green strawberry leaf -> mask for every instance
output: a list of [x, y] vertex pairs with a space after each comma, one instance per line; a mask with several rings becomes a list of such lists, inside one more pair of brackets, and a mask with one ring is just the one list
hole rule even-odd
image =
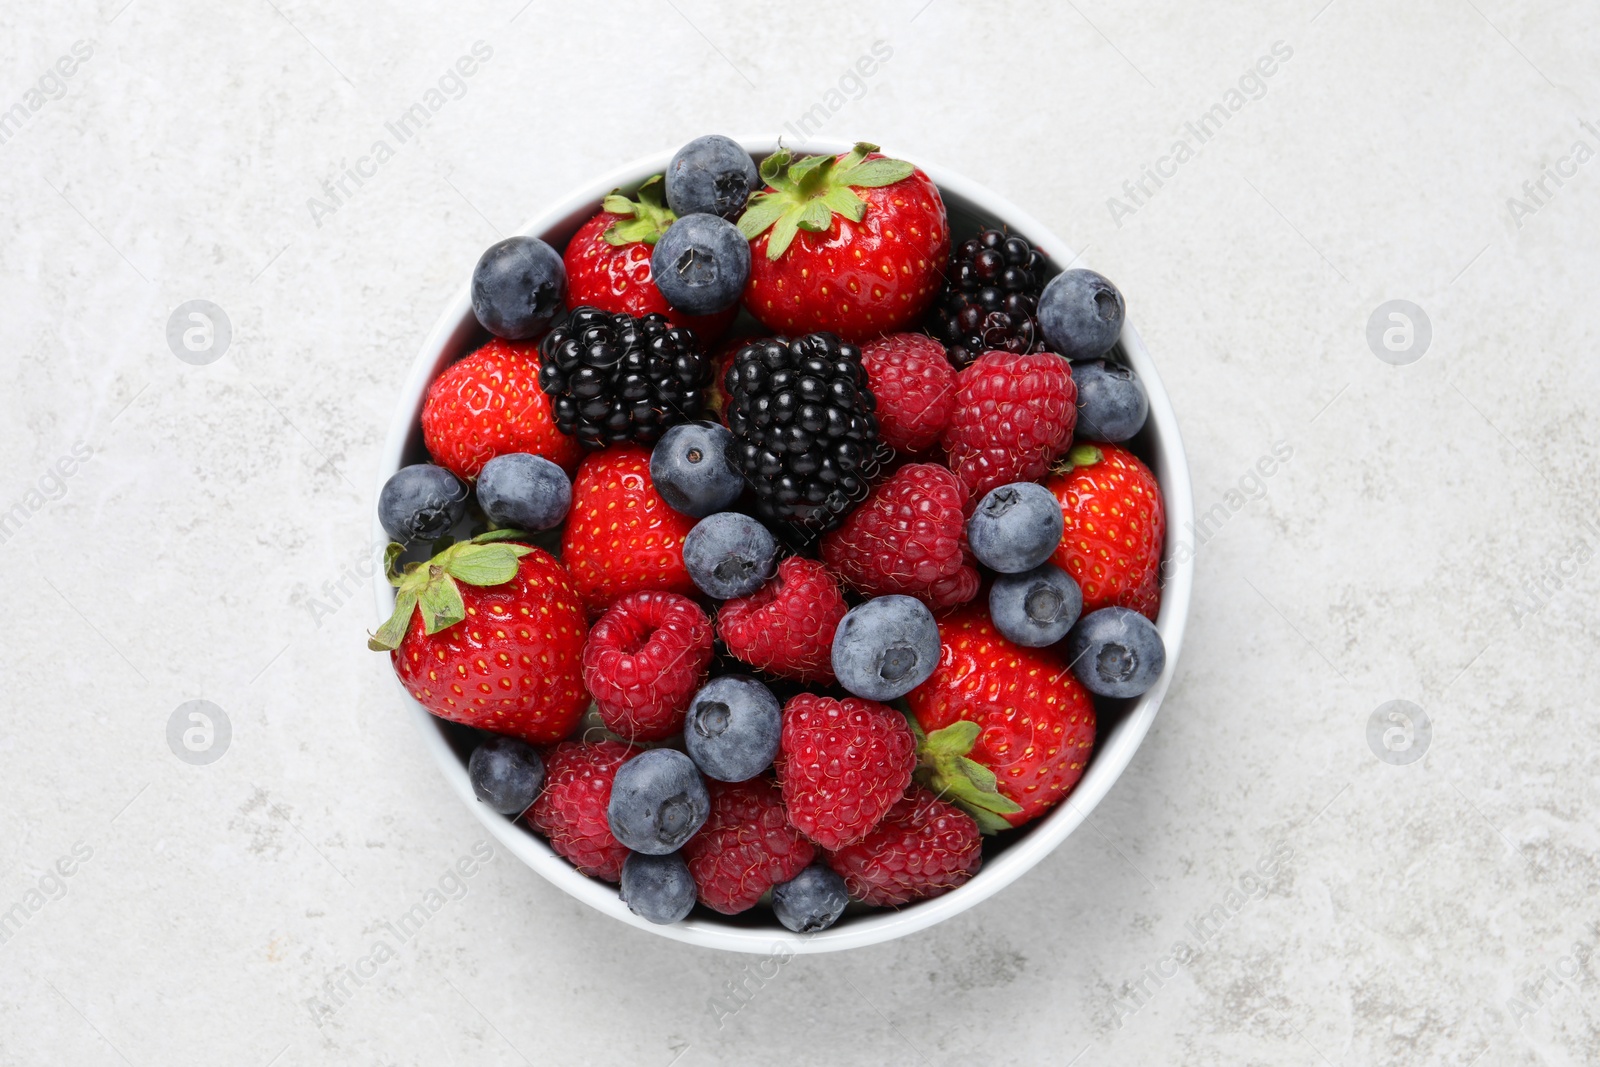
[[402, 588], [397, 597], [395, 610], [375, 634], [369, 637], [368, 648], [375, 651], [391, 651], [398, 647], [408, 630], [413, 612], [418, 602], [418, 595], [415, 590]]
[[1012, 825], [1005, 819], [999, 815], [983, 810], [968, 810], [978, 825], [980, 832], [985, 835], [991, 835], [1011, 829]]
[[837, 186], [830, 189], [819, 202], [824, 203], [835, 213], [847, 217], [853, 222], [859, 222], [866, 216], [867, 204], [847, 187]]
[[403, 579], [403, 573], [395, 566], [406, 547], [399, 542], [391, 542], [385, 547], [383, 564], [386, 577], [391, 585], [398, 587]]
[[979, 724], [966, 720], [958, 720], [949, 726], [924, 736], [919, 745], [921, 764], [917, 773], [919, 780], [974, 817], [983, 833], [993, 833], [1009, 828], [1010, 824], [1003, 816], [1020, 812], [1023, 807], [998, 791], [998, 780], [992, 769], [967, 756], [981, 734]]
[[494, 586], [510, 581], [517, 573], [521, 557], [532, 551], [531, 547], [522, 545], [469, 543], [457, 547], [444, 564], [445, 570], [451, 577], [475, 586]]
[[924, 756], [934, 760], [965, 756], [976, 742], [981, 733], [981, 727], [975, 722], [968, 720], [957, 720], [946, 727], [924, 736]]
[[422, 612], [425, 633], [431, 635], [464, 620], [466, 616], [465, 605], [459, 588], [454, 579], [446, 575], [429, 581], [420, 592], [418, 604]]
[[891, 185], [912, 176], [915, 169], [909, 162], [884, 158], [878, 158], [864, 161], [839, 174], [840, 183], [850, 186], [870, 188]]
[[473, 537], [471, 543], [476, 544], [484, 544], [515, 539], [519, 540], [528, 537], [527, 532], [514, 528], [507, 528], [485, 531]]
[[825, 201], [820, 199], [815, 199], [808, 202], [796, 222], [797, 226], [810, 232], [826, 232], [832, 224], [832, 211]]
[[795, 160], [787, 149], [780, 149], [762, 162], [759, 173], [770, 189], [756, 195], [738, 222], [739, 231], [750, 241], [768, 232], [767, 259], [777, 261], [789, 249], [798, 230], [821, 233], [831, 229], [835, 214], [859, 223], [865, 218], [870, 206], [851, 189], [889, 186], [914, 174], [914, 167], [907, 161], [865, 158], [878, 147], [861, 141], [841, 159], [829, 154], [814, 155]]
[[764, 159], [758, 169], [761, 180], [772, 186], [784, 173], [792, 157], [792, 153], [787, 149], [780, 149]]
[[788, 168], [788, 179], [796, 185], [804, 185], [813, 174], [823, 168], [831, 168], [835, 161], [835, 157], [827, 154], [805, 157]]
[[758, 194], [738, 222], [738, 230], [749, 240], [753, 240], [775, 223], [787, 212], [788, 207], [782, 199], [766, 194]]
[[631, 200], [616, 190], [603, 199], [602, 210], [622, 217], [610, 224], [601, 236], [607, 243], [617, 247], [637, 243], [654, 244], [677, 217], [665, 204], [663, 175], [655, 175], [640, 185], [635, 198]]
[[768, 241], [767, 256], [769, 260], [778, 260], [791, 244], [798, 231], [798, 215], [793, 211], [782, 216], [774, 225]]

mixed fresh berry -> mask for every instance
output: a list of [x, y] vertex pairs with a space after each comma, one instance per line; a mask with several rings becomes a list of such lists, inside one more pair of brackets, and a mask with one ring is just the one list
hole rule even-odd
[[986, 852], [1069, 796], [1093, 759], [1097, 728], [1160, 682], [1167, 665], [1158, 619], [1166, 519], [1160, 485], [1141, 458], [1150, 401], [1117, 345], [1126, 312], [1122, 293], [1092, 270], [1058, 271], [1024, 235], [992, 228], [952, 235], [940, 189], [923, 172], [864, 143], [839, 156], [777, 152], [758, 163], [737, 141], [710, 135], [684, 145], [661, 176], [610, 194], [560, 251], [536, 237], [511, 237], [486, 250], [472, 274], [472, 309], [487, 335], [432, 382], [421, 416], [423, 454], [389, 478], [377, 502], [396, 610], [371, 639], [416, 701], [472, 739], [467, 780], [486, 809], [525, 823], [585, 876], [619, 884], [621, 901], [646, 922], [677, 923], [699, 908], [731, 916], [761, 906], [774, 926], [809, 935], [870, 907], [900, 907], [956, 889], [979, 873]]

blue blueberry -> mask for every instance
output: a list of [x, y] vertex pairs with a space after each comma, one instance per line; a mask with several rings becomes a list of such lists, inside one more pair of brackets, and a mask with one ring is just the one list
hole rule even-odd
[[677, 151], [669, 162], [665, 176], [665, 193], [668, 205], [679, 217], [699, 213], [707, 213], [733, 220], [742, 212], [751, 193], [762, 187], [757, 168], [750, 154], [736, 141], [722, 135], [707, 135], [692, 140]]
[[650, 261], [654, 283], [671, 306], [687, 314], [706, 315], [732, 308], [739, 300], [749, 277], [751, 264], [749, 242], [731, 222], [712, 214], [692, 214], [679, 217], [657, 241]]
[[478, 800], [502, 815], [519, 815], [532, 805], [544, 782], [545, 768], [539, 752], [522, 740], [504, 736], [496, 736], [485, 741], [472, 752], [468, 762], [469, 779]]
[[856, 696], [879, 701], [897, 699], [927, 679], [937, 666], [940, 650], [939, 630], [931, 612], [923, 603], [908, 596], [893, 595], [874, 598], [850, 610], [839, 623], [832, 646], [832, 665], [839, 684]]
[[474, 270], [471, 285], [471, 303], [479, 322], [492, 333], [500, 337], [517, 340], [535, 337], [545, 332], [561, 310], [566, 291], [567, 278], [562, 256], [540, 238], [514, 236], [496, 243], [483, 253]]
[[526, 453], [512, 453], [495, 456], [482, 467], [476, 487], [477, 499], [486, 516], [498, 527], [510, 527], [530, 532], [553, 529], [564, 521], [570, 505], [572, 484], [560, 467], [544, 457]]
[[1081, 590], [1071, 576], [1055, 565], [1045, 564], [1024, 573], [1003, 575], [997, 578], [991, 588], [989, 603], [991, 619], [1002, 635], [1016, 644], [1028, 647], [1042, 647], [1054, 644], [1064, 638], [1078, 618], [1082, 607]]
[[1087, 360], [1104, 356], [1118, 340], [1125, 317], [1125, 301], [1115, 285], [1098, 273], [1084, 269], [1066, 270], [1049, 281], [1038, 300], [1037, 317], [1050, 350], [1071, 360]]
[[1067, 658], [1079, 680], [1093, 693], [1103, 696], [1121, 698], [1137, 697], [1147, 691], [1160, 676], [1165, 664], [1164, 644], [1156, 626], [1137, 611], [1123, 607], [1106, 607], [1091, 613], [1078, 622], [1067, 637]]
[[725, 675], [712, 680], [692, 697], [684, 727], [684, 743], [690, 757], [706, 776], [726, 783], [747, 781], [769, 768], [778, 752], [781, 732], [781, 705], [769, 689], [755, 678], [739, 675]]
[[742, 493], [745, 483], [738, 471], [728, 462], [727, 451], [733, 436], [724, 426], [709, 421], [676, 424], [668, 429], [653, 448], [650, 463], [651, 478], [658, 492], [670, 507], [692, 517], [701, 518], [730, 507]]
[[701, 590], [713, 598], [722, 600], [751, 595], [773, 575], [778, 546], [774, 535], [755, 518], [738, 512], [720, 512], [700, 520], [686, 536], [683, 547], [683, 558], [690, 577]]
[[773, 912], [783, 926], [794, 932], [807, 933], [820, 931], [834, 924], [843, 912], [849, 900], [844, 881], [839, 875], [828, 867], [813, 865], [805, 868], [792, 879], [773, 887], [771, 898]]
[[1077, 416], [1076, 435], [1081, 438], [1111, 442], [1123, 442], [1134, 436], [1142, 427], [1148, 415], [1148, 399], [1140, 381], [1131, 369], [1120, 364], [1098, 359], [1071, 364], [1071, 373], [1077, 388]]
[[467, 487], [449, 471], [432, 464], [414, 464], [402, 468], [389, 478], [381, 490], [378, 505], [380, 523], [390, 537], [399, 542], [431, 541], [446, 535], [464, 515], [468, 498]]
[[1060, 543], [1064, 524], [1063, 511], [1057, 498], [1042, 485], [1031, 482], [1017, 482], [995, 488], [985, 495], [967, 523], [967, 534], [972, 552], [979, 562], [1002, 574], [1022, 573], [1047, 561]]
[[696, 898], [696, 885], [682, 856], [675, 852], [663, 855], [655, 855], [633, 852], [626, 857], [622, 868], [620, 896], [633, 913], [653, 923], [670, 924], [684, 919], [693, 908]]
[[676, 749], [658, 748], [645, 751], [624, 763], [615, 776], [608, 808], [608, 822], [614, 836], [628, 849], [653, 855], [664, 855], [677, 850], [699, 829], [709, 814], [710, 800], [704, 781], [691, 758]]

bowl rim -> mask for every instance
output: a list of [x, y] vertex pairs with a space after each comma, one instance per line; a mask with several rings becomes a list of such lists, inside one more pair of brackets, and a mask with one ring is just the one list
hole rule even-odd
[[[856, 916], [818, 933], [795, 934], [779, 926], [749, 928], [695, 915], [677, 924], [655, 925], [629, 912], [613, 885], [582, 875], [518, 820], [499, 815], [475, 799], [465, 767], [447, 740], [444, 725], [408, 694], [397, 678], [389, 671], [447, 782], [497, 842], [551, 883], [609, 917], [678, 942], [728, 951], [773, 955], [828, 952], [877, 944], [931, 927], [991, 897], [1033, 867], [1078, 828], [1119, 779], [1150, 729], [1177, 668], [1191, 599], [1194, 566], [1193, 553], [1173, 554], [1182, 542], [1177, 532], [1193, 520], [1192, 486], [1176, 417], [1151, 357], [1130, 318], [1124, 323], [1119, 346], [1144, 385], [1150, 405], [1151, 455], [1162, 491], [1167, 523], [1162, 568], [1164, 583], [1157, 623], [1166, 647], [1166, 665], [1156, 684], [1129, 707], [1121, 720], [1102, 740], [1085, 775], [1065, 800], [984, 867], [971, 881], [953, 891], [894, 910]], [[373, 500], [401, 463], [420, 416], [426, 390], [448, 357], [447, 352], [472, 319], [469, 280], [462, 284], [423, 342], [407, 376], [380, 455]], [[885, 154], [911, 161], [941, 189], [1025, 235], [1063, 269], [1078, 265], [1079, 254], [1027, 212], [982, 185], [944, 167], [885, 148]], [[606, 193], [664, 171], [676, 148], [648, 154], [603, 174], [557, 201], [520, 228], [518, 234], [539, 236], [587, 208], [595, 210]], [[393, 612], [394, 593], [380, 567], [373, 579], [379, 619]], [[777, 138], [735, 137], [758, 160], [783, 146]], [[849, 143], [815, 139], [802, 145], [806, 153], [848, 151]], [[372, 508], [375, 544], [388, 542]]]

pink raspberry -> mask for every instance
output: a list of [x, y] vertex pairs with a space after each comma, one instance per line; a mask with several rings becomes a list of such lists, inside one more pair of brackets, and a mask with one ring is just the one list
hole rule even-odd
[[1077, 392], [1066, 359], [1049, 352], [1026, 354], [990, 350], [958, 374], [956, 406], [941, 438], [951, 469], [966, 487], [972, 507], [992, 488], [1014, 482], [1039, 480], [1070, 447], [1077, 416]]
[[658, 741], [681, 731], [691, 697], [704, 680], [712, 654], [712, 629], [706, 616], [694, 602], [678, 594], [656, 591], [631, 593], [616, 602], [591, 629], [583, 654], [583, 680], [596, 702], [604, 726], [618, 735], [637, 741]]
[[887, 481], [874, 488], [863, 504], [850, 514], [841, 527], [825, 536], [820, 550], [824, 561], [844, 582], [867, 596], [902, 594], [918, 598], [935, 611], [969, 601], [978, 593], [980, 578], [964, 542], [966, 492], [954, 473], [938, 464], [912, 464], [901, 468]]
[[776, 576], [752, 595], [725, 602], [717, 619], [718, 632], [731, 655], [762, 670], [783, 677], [809, 682], [832, 682], [831, 651], [834, 634], [848, 608], [836, 580], [820, 562], [792, 556], [780, 563]]
[[862, 346], [862, 359], [877, 406], [876, 412], [881, 439], [898, 452], [911, 455], [929, 448], [939, 440], [954, 407], [956, 395], [956, 376], [940, 343], [923, 334], [897, 332]]

